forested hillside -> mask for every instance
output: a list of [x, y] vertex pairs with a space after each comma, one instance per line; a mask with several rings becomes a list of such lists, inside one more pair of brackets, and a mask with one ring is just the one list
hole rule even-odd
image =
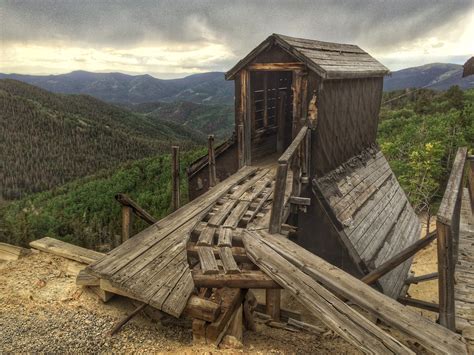
[[172, 144], [179, 143], [184, 149], [203, 142], [203, 135], [173, 122], [154, 119], [107, 104], [89, 96], [54, 94], [30, 85], [12, 80], [0, 80], [0, 150], [1, 154], [0, 169], [0, 196], [5, 199], [12, 199], [20, 197], [28, 193], [46, 190], [82, 176], [115, 166], [123, 162], [151, 156], [164, 152], [168, 152]]
[[[125, 164], [115, 169], [69, 183], [46, 192], [39, 193], [12, 203], [0, 210], [0, 241], [15, 244], [26, 245], [29, 241], [47, 236], [53, 237], [90, 248], [106, 250], [119, 244], [121, 206], [113, 199], [116, 193], [126, 193], [156, 218], [160, 218], [170, 213], [171, 191], [171, 163], [169, 154], [164, 154], [159, 156]], [[181, 204], [187, 203], [186, 167], [195, 159], [206, 152], [202, 149], [181, 153]], [[146, 225], [137, 217], [133, 223], [135, 232], [142, 230]]]
[[463, 146], [474, 147], [474, 89], [462, 92], [456, 85], [445, 92], [438, 92], [430, 90], [420, 90], [398, 99], [403, 92], [394, 92], [384, 95], [384, 101], [389, 102], [381, 107], [378, 141], [391, 166], [414, 207], [419, 212], [425, 212], [429, 215], [435, 214], [443, 194], [457, 148]]
[[149, 117], [154, 119], [171, 121], [180, 125], [191, 128], [205, 134], [213, 134], [220, 138], [224, 138], [230, 136], [234, 129], [234, 106], [228, 105], [206, 105], [182, 101], [167, 103], [161, 102], [137, 104], [128, 106], [132, 111], [143, 113]]

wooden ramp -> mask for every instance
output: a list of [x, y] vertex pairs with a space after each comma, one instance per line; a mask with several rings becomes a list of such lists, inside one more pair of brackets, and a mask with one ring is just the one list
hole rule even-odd
[[105, 280], [121, 292], [174, 316], [179, 317], [195, 287], [188, 259], [187, 245], [190, 237], [200, 231], [196, 241], [191, 240], [190, 247], [196, 253], [202, 267], [199, 272], [206, 274], [220, 273], [215, 255], [219, 255], [226, 274], [240, 272], [233, 258], [231, 240], [233, 232], [239, 225], [247, 223], [255, 217], [265, 201], [270, 195], [272, 177], [269, 169], [260, 169], [253, 167], [245, 167], [201, 196], [136, 235], [88, 267], [88, 271], [93, 275]]
[[[400, 251], [405, 249], [419, 239], [421, 228], [419, 221], [406, 196], [393, 173], [387, 161], [381, 152], [371, 148], [359, 156], [353, 158], [328, 174], [315, 180], [313, 186], [327, 202], [336, 225], [340, 230], [341, 238], [356, 263], [364, 265], [367, 270], [371, 271], [382, 264]], [[394, 298], [398, 297], [406, 279], [411, 263], [411, 258], [399, 266], [379, 280], [385, 294]]]
[[466, 336], [474, 343], [474, 222], [468, 190], [465, 188], [463, 192], [463, 197], [461, 211], [460, 229], [459, 242], [458, 257], [455, 269], [455, 295], [456, 321], [457, 328], [461, 329]]
[[407, 307], [385, 296], [364, 283], [341, 270], [280, 235], [272, 235], [264, 231], [245, 231], [243, 238], [246, 250], [251, 259], [269, 276], [283, 287], [334, 331], [366, 353], [410, 353], [411, 351], [381, 330], [344, 303], [333, 294], [340, 295], [376, 316], [383, 321], [413, 338], [427, 349], [436, 354], [467, 354], [466, 344], [459, 335], [433, 322]]

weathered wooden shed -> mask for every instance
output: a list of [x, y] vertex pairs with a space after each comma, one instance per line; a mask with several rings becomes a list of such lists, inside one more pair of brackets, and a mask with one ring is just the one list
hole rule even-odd
[[[309, 160], [307, 170], [301, 172], [301, 190], [299, 196], [311, 199], [310, 205], [304, 208], [294, 208], [289, 221], [297, 227], [296, 242], [318, 255], [358, 277], [362, 277], [419, 238], [420, 230], [418, 219], [376, 143], [379, 110], [382, 96], [383, 78], [390, 71], [357, 45], [324, 42], [272, 34], [226, 73], [226, 79], [235, 81], [235, 143], [227, 146], [227, 153], [219, 152], [226, 160], [216, 157], [216, 167], [222, 173], [229, 166], [229, 174], [246, 165], [277, 164], [278, 158], [290, 144], [304, 125], [311, 128], [307, 146]], [[412, 262], [409, 260], [379, 280], [378, 286], [389, 296], [398, 297]], [[190, 170], [191, 196], [199, 195], [192, 187], [196, 180], [207, 181], [206, 161], [204, 160]], [[236, 160], [234, 164], [229, 164], [229, 156]]]

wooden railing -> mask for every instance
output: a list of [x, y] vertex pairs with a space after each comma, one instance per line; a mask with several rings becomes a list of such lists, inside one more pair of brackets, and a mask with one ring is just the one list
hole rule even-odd
[[[274, 190], [273, 202], [270, 220], [269, 229], [269, 233], [279, 233], [283, 222], [285, 211], [285, 202], [286, 197], [296, 197], [300, 196], [302, 183], [307, 182], [309, 171], [309, 167], [310, 155], [309, 151], [310, 147], [310, 131], [307, 126], [303, 126], [290, 145], [281, 156], [278, 161], [278, 165]], [[286, 190], [288, 170], [291, 167], [293, 175], [291, 191], [288, 196]]]
[[[468, 175], [468, 187], [471, 200], [471, 209], [473, 205], [473, 161], [467, 158], [467, 148], [463, 147], [458, 149], [444, 195], [437, 214], [437, 238], [439, 290], [439, 320], [440, 324], [454, 331], [455, 325], [454, 275], [455, 267], [457, 261], [461, 208], [464, 183], [464, 176], [467, 169]], [[466, 170], [466, 161], [470, 165]]]

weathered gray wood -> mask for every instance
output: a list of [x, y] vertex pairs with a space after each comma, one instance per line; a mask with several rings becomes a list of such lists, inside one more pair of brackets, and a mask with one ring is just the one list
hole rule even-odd
[[179, 317], [184, 311], [191, 293], [194, 291], [194, 285], [190, 270], [188, 268], [183, 274], [178, 282], [172, 290], [170, 290], [169, 295], [161, 306], [161, 310], [167, 313], [176, 317]]
[[218, 241], [217, 245], [220, 247], [231, 247], [232, 245], [232, 238], [233, 230], [230, 228], [219, 227], [218, 232]]
[[414, 255], [419, 251], [424, 248], [432, 242], [436, 238], [436, 234], [432, 232], [432, 234], [421, 239], [416, 242], [407, 248], [401, 251], [365, 276], [360, 280], [368, 284], [372, 284], [376, 281], [381, 277], [392, 270], [399, 265]]
[[467, 354], [466, 344], [460, 336], [422, 316], [381, 293], [347, 273], [341, 270], [282, 236], [276, 234], [272, 235], [262, 231], [257, 232], [262, 236], [261, 241], [270, 247], [298, 268], [332, 291], [366, 310], [389, 325], [416, 339], [423, 347], [436, 354]]
[[250, 202], [246, 201], [240, 201], [227, 218], [224, 223], [223, 226], [229, 228], [234, 228], [238, 227], [240, 221], [248, 209], [250, 205]]
[[[232, 247], [231, 249], [233, 257], [238, 263], [250, 263], [250, 261], [247, 256], [244, 248], [240, 247]], [[193, 243], [188, 243], [186, 247], [189, 256], [198, 257], [198, 247]], [[220, 247], [212, 246], [214, 247], [210, 247], [212, 250], [215, 256], [219, 256], [219, 253]]]
[[212, 248], [203, 246], [199, 246], [201, 247], [197, 247], [198, 254], [201, 266], [202, 273], [206, 275], [211, 274], [216, 274], [220, 271], [219, 270]]
[[455, 330], [455, 307], [454, 284], [454, 264], [453, 237], [449, 226], [441, 222], [441, 220], [436, 222], [437, 228], [437, 239], [438, 261], [438, 272], [439, 276], [438, 280], [439, 294], [439, 318], [440, 324], [451, 330]]
[[213, 243], [214, 237], [216, 230], [216, 228], [208, 225], [209, 226], [204, 227], [199, 237], [197, 244], [199, 246], [211, 246]]
[[229, 247], [220, 247], [219, 250], [220, 259], [222, 262], [224, 270], [226, 274], [233, 274], [240, 273], [240, 270], [232, 254], [232, 249]]
[[270, 233], [278, 233], [281, 229], [282, 220], [284, 207], [284, 199], [286, 187], [286, 181], [288, 173], [288, 164], [286, 163], [281, 164], [279, 163], [276, 175], [276, 180], [274, 188], [274, 198], [271, 212], [269, 229]]
[[9, 261], [16, 260], [31, 253], [31, 250], [17, 246], [5, 243], [0, 243], [0, 260]]
[[243, 194], [240, 198], [241, 201], [252, 201], [264, 191], [267, 186], [271, 184], [271, 180], [268, 178], [263, 178], [263, 179], [256, 182], [251, 191], [248, 191]]
[[304, 69], [305, 66], [304, 63], [298, 62], [286, 62], [284, 63], [251, 63], [248, 67], [249, 70], [258, 71], [288, 71], [299, 70]]
[[60, 256], [69, 259], [74, 260], [86, 264], [90, 264], [102, 258], [104, 254], [87, 249], [74, 245], [49, 237], [46, 237], [41, 239], [30, 242], [30, 247], [45, 252]]
[[308, 126], [303, 126], [297, 134], [290, 145], [280, 157], [278, 160], [279, 165], [280, 164], [288, 164], [296, 152], [298, 148], [304, 140], [308, 130]]
[[413, 354], [413, 352], [401, 343], [377, 327], [324, 288], [310, 277], [295, 267], [262, 242], [258, 233], [245, 231], [244, 236], [244, 244], [249, 255], [257, 265], [282, 286], [319, 318], [330, 328], [336, 332], [342, 337], [366, 353], [380, 354], [389, 353], [400, 353]]
[[294, 196], [290, 196], [289, 202], [292, 204], [302, 206], [310, 206], [311, 204], [311, 199], [309, 198]]
[[240, 288], [244, 289], [251, 288], [259, 289], [276, 288], [281, 288], [280, 286], [264, 273], [260, 271], [242, 271], [237, 274], [226, 274], [222, 273], [214, 274], [205, 274], [199, 270], [193, 270], [192, 273], [194, 283], [196, 287], [215, 288], [220, 288], [224, 287], [231, 288]]
[[131, 207], [134, 213], [140, 218], [146, 222], [150, 224], [153, 224], [159, 221], [152, 216], [145, 210], [141, 207], [133, 200], [128, 196], [124, 194], [118, 193], [120, 194], [115, 195], [115, 199], [122, 205]]
[[439, 312], [439, 306], [440, 305], [429, 302], [408, 297], [401, 296], [397, 298], [398, 302], [403, 303], [401, 304], [407, 305], [413, 307], [424, 309], [433, 312]]
[[219, 206], [219, 208], [217, 212], [209, 219], [208, 224], [215, 226], [219, 226], [225, 219], [237, 203], [237, 200], [232, 199], [228, 199], [223, 205]]
[[247, 178], [247, 176], [255, 172], [258, 169], [251, 167], [244, 167], [232, 176], [220, 183], [214, 188], [153, 225], [144, 230], [136, 235], [131, 239], [112, 251], [107, 256], [90, 267], [92, 273], [100, 277], [110, 277], [118, 271], [125, 267], [131, 262], [161, 241], [166, 238], [190, 220], [194, 218], [201, 219], [209, 210], [218, 199], [225, 195], [229, 189]]
[[267, 192], [264, 193], [257, 204], [257, 205], [250, 215], [247, 223], [250, 223], [256, 216], [261, 210], [264, 205], [270, 198], [273, 194], [273, 189], [268, 189]]
[[266, 291], [265, 289], [266, 301], [266, 314], [268, 314], [273, 320], [278, 321], [280, 320], [281, 298], [281, 290], [279, 289], [267, 289]]
[[208, 160], [209, 180], [209, 184], [210, 188], [215, 186], [217, 182], [216, 171], [215, 155], [214, 144], [214, 135], [209, 135], [208, 138]]
[[433, 280], [438, 278], [438, 272], [433, 272], [435, 273], [431, 273], [423, 275], [410, 277], [405, 280], [405, 284], [417, 284], [421, 282]]
[[76, 285], [81, 286], [99, 286], [100, 284], [100, 279], [94, 276], [89, 273], [84, 269], [77, 274], [76, 279]]

